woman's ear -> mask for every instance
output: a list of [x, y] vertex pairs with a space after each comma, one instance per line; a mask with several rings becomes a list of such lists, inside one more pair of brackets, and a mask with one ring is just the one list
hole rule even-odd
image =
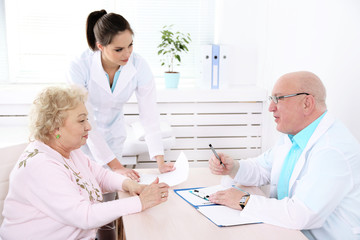
[[101, 51], [103, 51], [103, 46], [98, 42], [96, 42], [96, 44], [97, 48]]

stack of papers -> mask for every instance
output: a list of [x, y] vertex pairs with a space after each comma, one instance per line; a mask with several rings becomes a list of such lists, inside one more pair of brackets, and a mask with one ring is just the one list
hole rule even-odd
[[243, 215], [242, 211], [230, 208], [226, 206], [215, 204], [210, 202], [207, 197], [212, 194], [218, 191], [225, 190], [229, 188], [229, 186], [215, 185], [215, 186], [204, 188], [175, 189], [174, 192], [182, 198], [196, 209], [202, 214], [215, 224], [220, 227], [230, 226], [259, 223], [250, 218]]

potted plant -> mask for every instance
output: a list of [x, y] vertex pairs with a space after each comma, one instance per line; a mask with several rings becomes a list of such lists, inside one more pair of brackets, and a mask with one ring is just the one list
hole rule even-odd
[[165, 84], [167, 88], [177, 88], [180, 76], [179, 72], [174, 71], [174, 67], [175, 63], [178, 67], [180, 65], [181, 61], [180, 53], [184, 52], [188, 52], [188, 48], [187, 45], [191, 42], [191, 38], [189, 33], [185, 34], [178, 31], [174, 33], [172, 30], [173, 25], [168, 25], [170, 26], [165, 25], [161, 31], [161, 42], [158, 46], [159, 51], [157, 55], [162, 56], [161, 60], [161, 66], [166, 66], [167, 70], [165, 73]]

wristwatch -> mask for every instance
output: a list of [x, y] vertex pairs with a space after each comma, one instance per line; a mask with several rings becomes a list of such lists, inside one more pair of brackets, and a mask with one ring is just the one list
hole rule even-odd
[[244, 206], [245, 207], [247, 203], [250, 198], [250, 195], [248, 194], [245, 195], [244, 194], [240, 200], [239, 204], [242, 210], [243, 208], [244, 210]]

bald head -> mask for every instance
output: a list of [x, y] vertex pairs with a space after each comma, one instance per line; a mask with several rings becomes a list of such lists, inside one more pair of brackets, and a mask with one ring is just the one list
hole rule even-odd
[[303, 92], [308, 93], [314, 97], [316, 102], [316, 107], [320, 110], [326, 110], [326, 90], [322, 82], [318, 76], [311, 72], [305, 71], [294, 72], [288, 73], [279, 78], [278, 83], [289, 85], [293, 88], [294, 92]]
[[326, 99], [326, 90], [320, 79], [314, 74], [310, 72], [300, 71], [302, 72], [294, 72], [286, 74], [279, 78], [274, 87], [272, 92], [272, 96], [278, 97], [278, 102], [271, 101], [269, 107], [269, 111], [272, 112], [277, 124], [277, 130], [283, 133], [295, 135], [305, 128], [323, 114], [326, 110], [325, 97]]

